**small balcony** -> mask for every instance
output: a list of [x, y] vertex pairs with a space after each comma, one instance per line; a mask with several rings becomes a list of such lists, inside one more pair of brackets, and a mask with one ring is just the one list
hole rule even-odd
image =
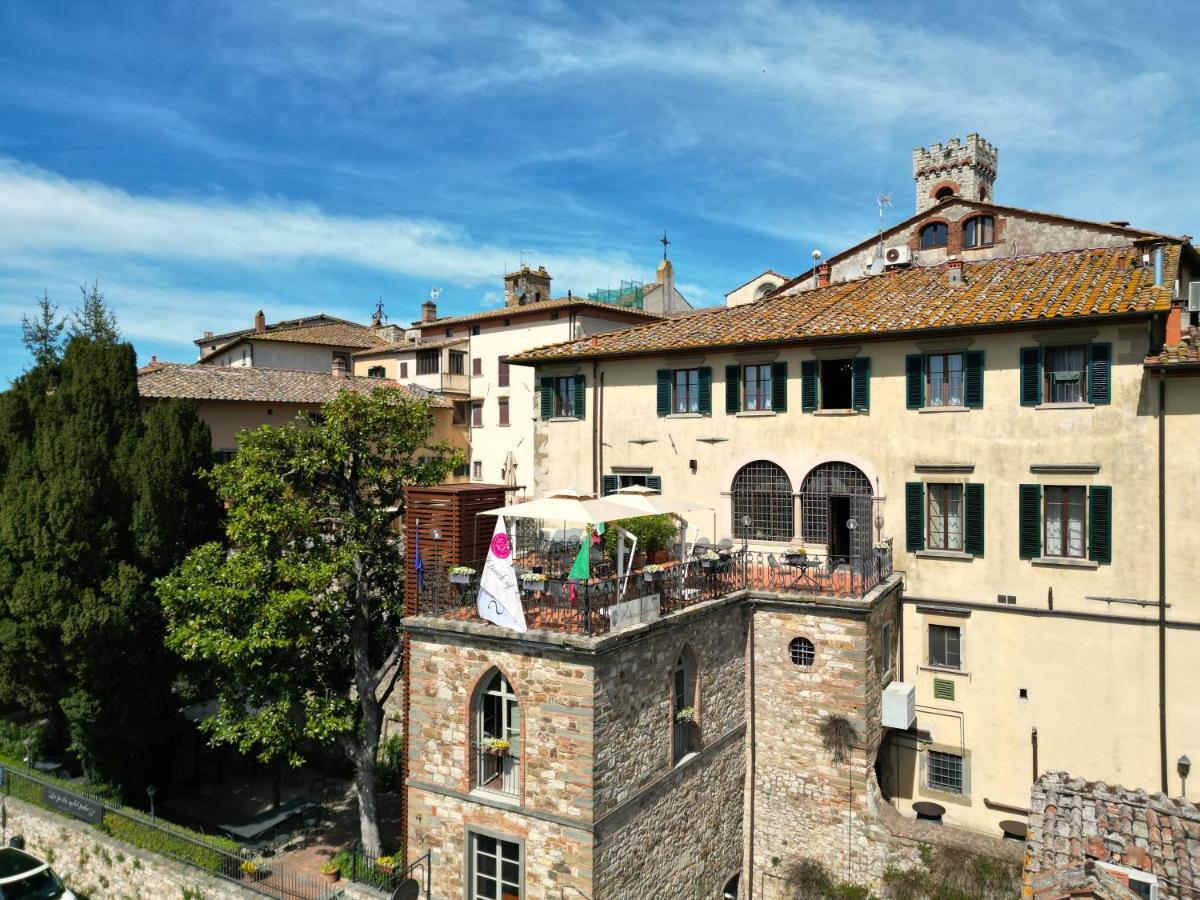
[[[861, 555], [820, 553], [776, 554], [736, 547], [717, 549], [702, 546], [686, 558], [637, 566], [624, 573], [616, 573], [614, 561], [594, 551], [588, 579], [568, 578], [579, 549], [579, 541], [543, 541], [535, 548], [513, 554], [527, 628], [594, 636], [744, 591], [785, 595], [859, 599], [892, 576], [891, 546], [885, 542]], [[425, 584], [415, 598], [415, 615], [481, 622], [477, 612], [478, 579], [486, 561], [453, 562], [425, 555]], [[472, 569], [474, 574], [450, 573], [450, 568]]]
[[470, 381], [469, 376], [462, 374], [440, 373], [440, 390], [444, 393], [458, 393], [465, 394], [469, 393]]

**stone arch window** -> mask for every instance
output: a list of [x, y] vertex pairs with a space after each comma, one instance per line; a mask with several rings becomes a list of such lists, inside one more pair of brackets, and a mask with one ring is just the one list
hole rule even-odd
[[519, 794], [519, 772], [521, 753], [521, 720], [520, 705], [509, 681], [499, 669], [493, 668], [484, 675], [477, 686], [472, 706], [474, 744], [473, 748], [474, 770], [472, 788], [514, 796]]
[[737, 538], [770, 541], [790, 541], [794, 533], [794, 506], [791, 481], [780, 466], [766, 460], [756, 460], [742, 467], [734, 477], [732, 485], [732, 518], [734, 534]]
[[929, 249], [943, 248], [947, 246], [948, 230], [946, 223], [942, 222], [933, 222], [924, 226], [920, 231], [920, 249]]
[[808, 638], [801, 636], [792, 639], [789, 644], [789, 658], [794, 665], [804, 668], [810, 668], [815, 660], [815, 648], [813, 642]]
[[955, 191], [954, 188], [949, 186], [944, 186], [937, 190], [935, 194], [935, 201], [941, 202], [955, 195]]
[[698, 699], [696, 677], [697, 668], [694, 654], [686, 645], [680, 653], [673, 668], [672, 677], [672, 705], [673, 744], [672, 763], [677, 764], [685, 757], [699, 749]]
[[856, 467], [848, 463], [838, 461], [821, 464], [810, 471], [801, 485], [802, 538], [806, 544], [824, 544], [831, 557], [842, 559], [852, 557], [863, 559], [868, 555], [871, 539], [873, 490], [869, 479]]
[[967, 219], [962, 226], [962, 245], [964, 249], [989, 246], [994, 243], [994, 218], [989, 215], [979, 215]]

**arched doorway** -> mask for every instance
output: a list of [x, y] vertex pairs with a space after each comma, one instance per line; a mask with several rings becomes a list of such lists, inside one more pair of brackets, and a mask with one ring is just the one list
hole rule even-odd
[[804, 544], [824, 544], [831, 559], [841, 562], [866, 559], [870, 553], [872, 526], [872, 508], [873, 490], [869, 480], [856, 466], [843, 462], [827, 462], [812, 469], [803, 481], [801, 488], [801, 525]]

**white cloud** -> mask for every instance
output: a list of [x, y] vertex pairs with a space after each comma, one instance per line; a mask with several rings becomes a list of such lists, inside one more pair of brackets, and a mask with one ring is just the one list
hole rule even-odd
[[[516, 258], [519, 251], [473, 241], [462, 229], [448, 222], [397, 216], [366, 217], [329, 214], [312, 205], [263, 200], [241, 204], [215, 200], [139, 196], [101, 184], [68, 180], [42, 170], [0, 159], [0, 223], [6, 267], [16, 265], [23, 255], [42, 257], [52, 253], [80, 252], [142, 261], [216, 263], [253, 267], [277, 267], [308, 263], [339, 263], [393, 274], [471, 286], [494, 282], [506, 265]], [[629, 258], [614, 252], [596, 256], [545, 253], [538, 258], [563, 286], [601, 283], [632, 270]]]

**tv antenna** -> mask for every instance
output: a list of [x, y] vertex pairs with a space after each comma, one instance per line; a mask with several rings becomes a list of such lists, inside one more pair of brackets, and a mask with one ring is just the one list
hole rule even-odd
[[879, 253], [869, 266], [869, 274], [880, 274], [884, 268], [884, 226], [885, 210], [893, 207], [892, 194], [881, 194], [876, 197], [879, 210]]
[[531, 254], [536, 251], [532, 249], [521, 249], [520, 252], [520, 267], [523, 268], [527, 265], [527, 255]]
[[442, 291], [441, 287], [433, 287], [430, 292], [430, 297], [433, 302], [436, 303]]

